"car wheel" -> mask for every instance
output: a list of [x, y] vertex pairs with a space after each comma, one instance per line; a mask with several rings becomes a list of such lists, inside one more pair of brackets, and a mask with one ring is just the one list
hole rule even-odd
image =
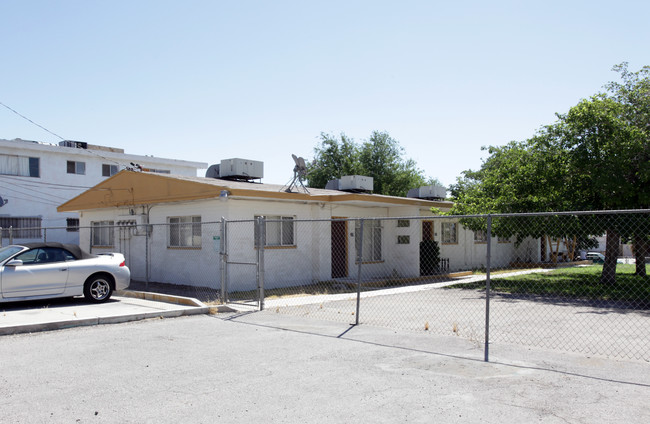
[[113, 291], [112, 280], [109, 276], [103, 274], [100, 274], [89, 277], [84, 284], [84, 295], [87, 300], [96, 303], [106, 302], [111, 296]]

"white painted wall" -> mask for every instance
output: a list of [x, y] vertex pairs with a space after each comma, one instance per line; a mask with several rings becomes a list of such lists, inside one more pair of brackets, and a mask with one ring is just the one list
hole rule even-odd
[[[296, 220], [295, 241], [297, 247], [265, 248], [265, 279], [267, 288], [331, 280], [331, 232], [330, 221], [332, 210], [344, 217], [349, 218], [388, 216], [389, 208], [369, 208], [350, 206], [332, 208], [316, 203], [300, 203], [277, 201], [238, 199], [231, 197], [228, 201], [212, 200], [160, 205], [150, 208], [149, 223], [155, 224], [149, 238], [151, 263], [149, 274], [149, 281], [165, 282], [219, 288], [220, 284], [219, 259], [215, 238], [221, 235], [219, 222], [222, 216], [227, 218], [229, 261], [254, 263], [258, 252], [254, 249], [253, 220], [256, 215], [273, 216], [294, 216]], [[397, 246], [396, 220], [383, 221], [382, 253], [385, 262], [364, 265], [364, 272], [377, 277], [390, 275], [398, 269], [399, 275], [409, 272], [414, 276], [419, 272], [419, 222], [409, 228], [399, 228], [412, 234], [411, 244]], [[134, 279], [144, 279], [147, 274], [144, 257], [146, 236], [127, 234], [123, 237], [116, 236], [114, 249], [99, 249], [90, 247], [90, 226], [93, 221], [119, 221], [129, 219], [129, 209], [109, 209], [105, 210], [86, 211], [81, 214], [81, 246], [94, 252], [121, 250], [126, 256]], [[168, 228], [159, 224], [166, 224], [169, 217], [199, 215], [203, 224], [201, 250], [167, 248]], [[249, 265], [229, 265], [229, 281], [232, 289], [236, 286], [238, 290], [251, 290], [255, 288], [256, 268]], [[347, 234], [349, 279], [356, 279], [357, 275], [354, 222], [349, 222]], [[410, 217], [420, 213], [412, 207]], [[134, 212], [139, 213], [140, 209], [136, 207]]]
[[[149, 212], [149, 223], [154, 224], [149, 239], [150, 264], [149, 281], [217, 288], [221, 287], [220, 260], [217, 238], [221, 236], [220, 217], [227, 217], [229, 261], [251, 263], [256, 262], [257, 251], [254, 247], [253, 220], [256, 215], [275, 216], [294, 216], [296, 220], [295, 241], [297, 247], [265, 248], [265, 287], [270, 288], [305, 284], [331, 280], [331, 217], [360, 218], [414, 217], [422, 213], [417, 207], [393, 209], [388, 207], [373, 208], [350, 205], [327, 205], [315, 203], [236, 198], [231, 196], [226, 202], [215, 199], [181, 203], [154, 205]], [[382, 261], [378, 263], [364, 264], [362, 269], [364, 282], [370, 277], [379, 279], [413, 277], [419, 277], [419, 249], [422, 221], [413, 219], [408, 227], [397, 227], [397, 220], [382, 220]], [[458, 244], [441, 244], [441, 257], [450, 259], [450, 271], [479, 269], [486, 265], [486, 243], [474, 243], [473, 232], [460, 227]], [[169, 217], [199, 215], [203, 224], [201, 249], [180, 249], [168, 247], [168, 230], [166, 226]], [[517, 247], [514, 242], [500, 244], [495, 237], [492, 241], [493, 249], [493, 266], [505, 266], [517, 258], [539, 261], [539, 241], [526, 240]], [[134, 279], [144, 280], [147, 275], [145, 267], [145, 236], [133, 233], [120, 240], [117, 236], [115, 249], [124, 252]], [[229, 290], [254, 290], [256, 286], [256, 268], [251, 265], [231, 264], [229, 268]], [[116, 222], [128, 218], [129, 209], [84, 211], [81, 215], [81, 226], [89, 226], [92, 221], [112, 220]], [[348, 280], [357, 281], [357, 271], [354, 222], [347, 223]], [[82, 247], [89, 249], [90, 231], [84, 227], [81, 233]], [[441, 219], [434, 219], [434, 239], [440, 243]], [[409, 235], [409, 244], [398, 244], [397, 235]], [[134, 213], [139, 213], [142, 208], [135, 208]]]
[[[0, 216], [15, 217], [42, 217], [42, 227], [66, 227], [66, 218], [77, 218], [77, 213], [58, 213], [55, 208], [108, 178], [102, 176], [102, 164], [119, 164], [119, 169], [123, 169], [132, 162], [148, 168], [169, 170], [173, 174], [188, 176], [196, 176], [199, 169], [207, 167], [207, 163], [185, 161], [119, 153], [100, 150], [87, 150], [19, 140], [0, 140], [0, 154], [36, 157], [40, 158], [40, 178], [0, 175], [0, 196], [10, 201], [0, 208]], [[79, 243], [79, 233], [62, 230], [50, 230], [47, 234], [48, 240], [72, 243]], [[86, 175], [67, 174], [67, 164], [68, 160], [85, 162]], [[37, 241], [33, 239], [14, 239], [14, 242], [22, 242]]]
[[[443, 220], [435, 220], [434, 225], [434, 239], [440, 243], [442, 258], [448, 258], [450, 271], [472, 270], [485, 268], [487, 263], [487, 242], [474, 242], [474, 232], [462, 226], [458, 226], [458, 243], [441, 243], [441, 237]], [[506, 267], [516, 260], [535, 262], [540, 262], [540, 246], [538, 241], [530, 238], [517, 245], [514, 237], [508, 242], [499, 242], [497, 237], [491, 237], [491, 266], [495, 268]]]

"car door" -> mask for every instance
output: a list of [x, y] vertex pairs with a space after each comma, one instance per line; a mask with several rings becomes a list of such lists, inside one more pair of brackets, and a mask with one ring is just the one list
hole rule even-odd
[[22, 297], [55, 295], [63, 293], [66, 287], [68, 276], [68, 268], [65, 255], [62, 249], [48, 247], [32, 249], [22, 253], [13, 259], [23, 260], [23, 265], [15, 266], [4, 266], [2, 270], [2, 294], [4, 298], [13, 298]]

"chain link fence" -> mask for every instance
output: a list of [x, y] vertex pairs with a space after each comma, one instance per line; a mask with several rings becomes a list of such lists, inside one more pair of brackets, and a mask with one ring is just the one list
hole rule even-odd
[[[495, 215], [297, 220], [292, 217], [216, 222], [171, 221], [166, 224], [142, 224], [124, 221], [112, 226], [97, 224], [79, 229], [80, 247], [95, 253], [118, 250], [125, 255], [132, 274], [131, 288], [195, 297], [205, 302], [239, 303], [269, 313], [293, 315], [447, 335], [469, 340], [484, 350], [485, 361], [489, 356], [490, 343], [514, 344], [622, 358], [650, 361], [650, 210], [636, 211], [550, 213]], [[56, 241], [67, 229], [39, 229], [43, 240]], [[3, 228], [4, 245], [8, 241]]]

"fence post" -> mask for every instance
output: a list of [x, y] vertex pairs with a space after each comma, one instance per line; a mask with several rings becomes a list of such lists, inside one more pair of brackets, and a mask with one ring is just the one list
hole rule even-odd
[[355, 243], [358, 247], [357, 252], [358, 272], [357, 279], [357, 289], [356, 310], [356, 314], [355, 325], [359, 324], [360, 299], [361, 285], [362, 264], [363, 252], [363, 240], [364, 222], [363, 218], [359, 220], [360, 224], [359, 233], [355, 233]]
[[[149, 236], [150, 232], [148, 227], [146, 227], [145, 234], [145, 290], [149, 290], [150, 268], [150, 259], [149, 240]], [[152, 231], [153, 233], [153, 227], [150, 227]]]
[[224, 216], [221, 219], [221, 224], [220, 228], [221, 232], [220, 245], [220, 267], [221, 289], [221, 299], [223, 303], [227, 303], [227, 260], [227, 222]]
[[46, 244], [47, 240], [47, 228], [41, 228], [43, 231], [43, 240]]
[[13, 244], [13, 226], [10, 226], [9, 229], [9, 244]]
[[4, 228], [0, 227], [0, 248], [3, 247], [3, 238], [4, 232], [3, 234], [3, 229]]
[[485, 332], [484, 361], [487, 362], [489, 361], [489, 329], [490, 307], [490, 287], [491, 255], [491, 231], [492, 217], [489, 213], [487, 216], [487, 242], [486, 265], [486, 287]]
[[258, 285], [259, 307], [260, 311], [264, 310], [264, 302], [265, 298], [264, 289], [264, 253], [266, 238], [266, 217], [260, 216], [255, 224], [258, 225], [258, 237], [257, 262], [257, 275]]

